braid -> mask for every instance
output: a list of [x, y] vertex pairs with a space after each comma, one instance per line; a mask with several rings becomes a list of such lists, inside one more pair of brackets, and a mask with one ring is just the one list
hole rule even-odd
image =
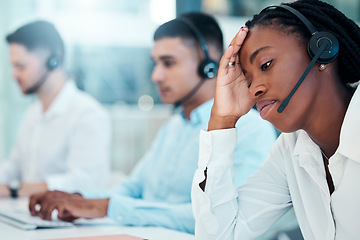
[[[339, 77], [344, 84], [354, 83], [360, 80], [360, 29], [358, 25], [348, 18], [342, 13], [331, 5], [321, 1], [315, 0], [300, 0], [286, 5], [294, 8], [303, 14], [314, 26], [319, 31], [326, 31], [331, 33], [338, 38], [340, 49], [337, 57]], [[311, 36], [309, 31], [299, 19], [291, 13], [281, 8], [277, 8], [267, 10], [259, 14], [254, 16], [254, 18], [246, 23], [249, 29], [257, 25], [262, 26], [272, 25], [286, 32], [299, 34], [303, 40], [307, 42]]]

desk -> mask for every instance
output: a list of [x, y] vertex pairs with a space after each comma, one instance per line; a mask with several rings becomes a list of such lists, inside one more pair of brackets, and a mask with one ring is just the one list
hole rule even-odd
[[[149, 239], [150, 240], [169, 240], [167, 239], [176, 240], [194, 240], [195, 238], [193, 235], [168, 229], [156, 227], [129, 227], [115, 224], [89, 225], [81, 225], [71, 228], [45, 229], [41, 229], [25, 231], [14, 227], [0, 221], [0, 240], [30, 240], [51, 239], [71, 237], [76, 237], [119, 234], [127, 234]], [[28, 199], [24, 198], [25, 199], [0, 199], [0, 207], [3, 208], [27, 208]]]

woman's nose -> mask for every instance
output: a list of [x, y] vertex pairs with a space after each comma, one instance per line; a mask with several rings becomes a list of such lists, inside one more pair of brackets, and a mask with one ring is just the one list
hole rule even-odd
[[253, 98], [257, 98], [261, 96], [266, 93], [267, 89], [265, 85], [261, 83], [257, 83], [253, 81], [250, 87], [250, 94]]

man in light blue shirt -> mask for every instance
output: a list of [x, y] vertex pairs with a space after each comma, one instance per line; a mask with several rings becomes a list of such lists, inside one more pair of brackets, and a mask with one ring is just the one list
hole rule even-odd
[[[193, 175], [197, 167], [199, 134], [201, 129], [206, 129], [210, 117], [215, 91], [217, 64], [221, 57], [223, 50], [223, 40], [221, 31], [214, 18], [202, 13], [190, 13], [182, 16], [160, 26], [155, 33], [152, 57], [155, 63], [152, 79], [157, 85], [163, 102], [181, 107], [179, 113], [175, 114], [162, 126], [148, 151], [132, 172], [127, 180], [114, 189], [107, 192], [94, 191], [77, 193], [69, 195], [58, 191], [32, 196], [30, 200], [30, 210], [33, 215], [38, 215], [45, 219], [51, 219], [51, 211], [57, 208], [60, 219], [71, 220], [81, 217], [94, 218], [109, 216], [123, 225], [146, 226], [158, 226], [193, 233], [195, 223], [191, 207], [191, 187]], [[276, 137], [274, 128], [267, 122], [263, 121], [255, 110], [251, 110], [246, 116], [238, 121], [237, 127], [242, 134], [238, 136], [238, 146], [235, 152], [238, 160], [234, 165], [237, 172], [235, 181], [237, 186], [241, 184], [261, 165]], [[35, 211], [35, 204], [41, 204], [41, 210]]]

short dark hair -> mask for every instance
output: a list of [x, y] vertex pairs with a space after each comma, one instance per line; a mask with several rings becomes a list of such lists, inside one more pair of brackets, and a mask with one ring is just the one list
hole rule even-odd
[[[299, 0], [294, 2], [285, 4], [297, 10], [311, 22], [318, 31], [326, 31], [332, 33], [339, 40], [339, 53], [337, 59], [338, 69], [338, 73], [342, 82], [346, 85], [359, 81], [360, 77], [360, 28], [355, 22], [348, 18], [341, 12], [331, 5], [327, 3], [317, 0]], [[245, 24], [251, 29], [257, 26], [270, 26], [288, 33], [298, 34], [303, 42], [308, 42], [311, 36], [308, 30], [300, 20], [290, 12], [280, 8], [275, 8], [264, 11], [257, 15], [254, 15], [253, 19], [252, 19]]]
[[155, 31], [154, 36], [154, 41], [167, 37], [179, 37], [183, 39], [187, 39], [196, 40], [197, 44], [199, 42], [197, 37], [193, 31], [182, 21], [178, 18], [185, 18], [193, 24], [197, 29], [202, 36], [205, 41], [207, 45], [214, 45], [219, 52], [219, 60], [223, 52], [223, 35], [221, 30], [215, 18], [207, 14], [198, 12], [193, 12], [191, 13], [184, 14], [174, 19], [163, 24]]
[[14, 32], [10, 34], [5, 38], [8, 44], [16, 43], [24, 46], [30, 51], [40, 48], [49, 50], [52, 55], [56, 55], [62, 61], [64, 57], [64, 43], [59, 33], [53, 24], [49, 22], [41, 20], [39, 20], [27, 24], [19, 28]]

